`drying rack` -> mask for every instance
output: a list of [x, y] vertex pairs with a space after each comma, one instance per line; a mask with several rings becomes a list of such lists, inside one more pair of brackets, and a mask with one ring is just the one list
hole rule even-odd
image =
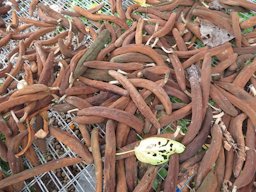
[[[94, 164], [87, 165], [80, 163], [72, 166], [59, 169], [42, 174], [24, 182], [23, 192], [31, 192], [35, 191], [50, 192], [95, 192], [95, 177]], [[48, 137], [46, 140], [47, 148], [46, 152], [40, 151], [38, 147], [33, 145], [41, 163], [42, 164], [52, 160], [67, 157], [76, 157], [76, 155], [67, 147], [52, 137]], [[73, 5], [77, 5], [84, 8], [90, 8], [94, 5], [104, 2], [104, 6], [101, 11], [105, 14], [111, 14], [109, 2], [106, 0], [57, 0], [44, 0], [43, 3], [47, 5], [54, 5], [58, 8], [64, 10], [70, 10]], [[49, 118], [51, 118], [58, 127], [72, 134], [83, 142], [82, 137], [77, 127], [72, 120], [73, 116], [69, 114], [60, 113], [50, 110], [49, 113]], [[6, 67], [8, 62], [7, 57], [8, 54], [13, 47], [17, 46], [17, 42], [12, 40], [6, 46], [0, 49], [0, 63], [2, 63], [2, 68]], [[28, 10], [31, 0], [21, 0], [19, 4], [20, 10], [17, 15], [30, 18]], [[168, 164], [164, 164], [159, 170], [157, 177], [162, 180], [165, 180], [160, 172], [167, 169]], [[30, 162], [24, 157], [24, 164], [27, 169], [33, 168]], [[123, 0], [123, 6], [126, 7], [133, 4], [132, 0]], [[8, 14], [4, 19], [7, 23], [11, 23], [11, 14]], [[105, 133], [103, 129], [97, 125], [93, 126], [100, 128], [100, 136], [104, 137]], [[84, 40], [84, 42], [90, 44], [92, 39], [88, 38]], [[85, 23], [86, 24], [95, 27], [92, 23]], [[176, 190], [181, 192], [183, 188]], [[4, 80], [1, 78], [0, 82]], [[187, 182], [191, 179], [190, 177]], [[48, 37], [49, 34], [45, 36]]]

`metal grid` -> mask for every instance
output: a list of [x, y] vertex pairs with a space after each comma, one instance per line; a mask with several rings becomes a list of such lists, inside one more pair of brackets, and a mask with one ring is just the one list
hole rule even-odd
[[[81, 192], [85, 190], [89, 192], [95, 192], [95, 180], [94, 165], [86, 165], [81, 163], [69, 167], [65, 167], [57, 170], [51, 171], [35, 177], [33, 180], [25, 182], [25, 186], [23, 190], [27, 192], [33, 191], [33, 189], [39, 189], [44, 192], [53, 191], [58, 191], [62, 192], [67, 191], [81, 191]], [[50, 137], [46, 139], [47, 147], [47, 153], [45, 154], [40, 151], [36, 146], [34, 146], [41, 163], [45, 163], [53, 159], [57, 159], [65, 157], [75, 157], [76, 155], [68, 148], [54, 138]], [[54, 111], [49, 111], [49, 118], [54, 119], [54, 123], [60, 127], [61, 129], [66, 131], [78, 138], [81, 139], [81, 137], [78, 133], [78, 128], [70, 129], [72, 123], [71, 121], [71, 116], [67, 115], [60, 114]], [[24, 158], [25, 166], [30, 168], [34, 167]], [[82, 186], [82, 184], [86, 183], [86, 186]]]
[[[24, 187], [22, 191], [27, 192], [35, 191], [50, 192], [48, 191], [55, 192], [75, 191], [80, 192], [94, 192], [96, 183], [95, 182], [95, 176], [94, 165], [87, 165], [80, 163], [81, 164], [74, 165], [70, 167], [65, 167], [57, 170], [51, 171], [35, 177], [32, 179], [24, 182]], [[37, 154], [41, 164], [43, 164], [51, 160], [66, 157], [75, 157], [76, 155], [68, 148], [54, 138], [50, 137], [46, 139], [47, 149], [47, 153], [42, 152], [35, 144], [34, 147]], [[110, 10], [110, 6], [107, 0], [100, 1], [98, 0], [84, 0], [80, 1], [78, 0], [74, 1], [68, 0], [63, 1], [64, 0], [48, 0], [43, 2], [44, 4], [49, 5], [58, 5], [56, 6], [64, 10], [70, 10], [74, 4], [85, 8], [90, 8], [92, 4], [104, 2], [105, 6], [102, 8], [102, 12], [106, 14], [111, 14]], [[49, 118], [53, 119], [58, 127], [72, 134], [83, 142], [82, 137], [76, 125], [73, 131], [70, 127], [71, 123], [73, 125], [70, 114], [60, 114], [54, 111], [49, 111]], [[11, 49], [17, 46], [17, 41], [10, 41], [6, 46], [0, 49], [0, 62], [2, 65], [0, 68], [5, 68], [8, 64], [7, 56]], [[27, 17], [31, 18], [28, 13], [29, 5], [31, 1], [22, 0], [19, 5], [20, 9], [18, 13], [19, 16]], [[25, 167], [29, 169], [33, 167], [29, 161], [24, 158], [24, 163]], [[10, 14], [3, 18], [7, 24], [11, 22]], [[93, 26], [93, 23], [88, 22], [84, 24], [89, 26]], [[124, 6], [128, 6], [130, 3], [124, 1]], [[24, 32], [28, 32], [37, 28], [31, 28]], [[90, 39], [85, 39], [85, 43], [90, 43]], [[104, 133], [105, 132], [101, 131], [101, 136], [104, 137]], [[50, 33], [44, 36], [49, 37]]]
[[[49, 192], [47, 191], [56, 192], [58, 191], [63, 192], [67, 191], [88, 192], [95, 192], [95, 176], [94, 165], [85, 165], [81, 163], [70, 167], [65, 167], [57, 170], [51, 171], [35, 177], [31, 180], [24, 182], [25, 186], [22, 191], [27, 192], [35, 191], [39, 190], [43, 192]], [[35, 150], [40, 160], [41, 164], [43, 164], [50, 160], [55, 159], [66, 157], [75, 157], [76, 155], [68, 148], [58, 141], [52, 137], [48, 137], [46, 141], [47, 145], [47, 154], [43, 153], [38, 147], [34, 145]], [[101, 9], [104, 14], [112, 14], [110, 11], [110, 6], [107, 0], [55, 0], [47, 0], [42, 3], [49, 5], [56, 5], [60, 8], [64, 10], [70, 10], [72, 5], [76, 5], [80, 6], [84, 8], [89, 8], [96, 3], [100, 3], [104, 2], [105, 6]], [[73, 117], [68, 114], [60, 114], [55, 111], [49, 111], [49, 117], [54, 120], [61, 129], [66, 131], [72, 134], [83, 142], [81, 135], [79, 135], [79, 131], [76, 126], [73, 130], [69, 127], [73, 126], [71, 119]], [[8, 64], [6, 58], [11, 48], [17, 46], [17, 42], [11, 40], [5, 48], [0, 48], [0, 63], [2, 63], [4, 68]], [[18, 12], [18, 16], [29, 17], [28, 13], [28, 8], [31, 1], [29, 0], [22, 0], [20, 3], [20, 12]], [[165, 164], [159, 170], [158, 178], [162, 180], [166, 179], [159, 172], [164, 169], [166, 170], [169, 165]], [[25, 166], [29, 169], [33, 167], [29, 161], [24, 158], [24, 162]], [[123, 6], [126, 7], [133, 3], [132, 0], [127, 0], [123, 2]], [[7, 22], [5, 23], [10, 23], [10, 14], [3, 19]], [[103, 137], [105, 136], [104, 130], [99, 127], [101, 131], [100, 135]], [[87, 25], [93, 26], [93, 23], [88, 22]], [[90, 41], [90, 39], [86, 39], [85, 41]]]

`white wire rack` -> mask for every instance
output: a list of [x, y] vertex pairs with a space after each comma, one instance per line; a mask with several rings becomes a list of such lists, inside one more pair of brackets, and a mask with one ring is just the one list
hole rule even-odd
[[[39, 190], [44, 192], [53, 191], [62, 191], [60, 192], [69, 191], [85, 191], [91, 192], [95, 191], [95, 184], [94, 165], [86, 165], [82, 163], [69, 167], [65, 167], [60, 169], [45, 173], [39, 176], [34, 177], [34, 179], [30, 181], [26, 181], [23, 191], [33, 191], [34, 189]], [[65, 157], [75, 157], [76, 155], [68, 148], [54, 138], [52, 137], [48, 137], [46, 142], [47, 144], [47, 152], [45, 153], [41, 152], [36, 146], [34, 146], [41, 163], [45, 163], [48, 161]], [[67, 115], [60, 114], [54, 111], [49, 111], [49, 117], [55, 120], [56, 125], [58, 125], [61, 129], [66, 131], [70, 133], [76, 137], [82, 140], [79, 134], [77, 129], [70, 129], [71, 120], [71, 116]], [[34, 167], [24, 158], [25, 165], [29, 168]], [[78, 180], [82, 180], [87, 183], [86, 187], [81, 186], [81, 181]]]
[[[69, 167], [65, 167], [57, 170], [51, 171], [35, 177], [31, 179], [24, 182], [24, 187], [22, 191], [27, 192], [39, 191], [46, 192], [67, 192], [95, 192], [95, 180], [94, 165], [86, 165], [81, 163]], [[46, 141], [47, 149], [46, 153], [41, 151], [38, 147], [34, 145], [35, 150], [38, 156], [41, 164], [43, 164], [54, 159], [66, 157], [76, 157], [76, 155], [68, 148], [58, 141], [52, 137], [48, 137]], [[106, 14], [111, 14], [109, 2], [105, 0], [46, 0], [42, 3], [49, 5], [57, 5], [58, 8], [65, 10], [69, 10], [74, 4], [85, 8], [89, 8], [96, 3], [98, 4], [104, 2], [105, 6], [102, 8], [102, 12]], [[68, 114], [61, 114], [55, 111], [50, 111], [49, 116], [61, 129], [66, 131], [72, 134], [83, 142], [82, 137], [77, 127], [71, 130], [71, 123], [73, 127], [72, 117]], [[4, 68], [8, 63], [7, 56], [10, 51], [13, 47], [17, 46], [17, 42], [11, 40], [6, 47], [0, 48], [0, 64], [3, 64], [0, 68]], [[30, 17], [28, 14], [28, 10], [31, 0], [21, 0], [19, 6], [21, 10], [18, 13], [19, 16]], [[166, 179], [160, 174], [161, 170], [166, 170], [167, 166], [166, 164], [159, 169], [158, 178], [162, 180]], [[33, 167], [29, 161], [24, 158], [24, 163], [25, 167], [29, 169]], [[134, 2], [131, 0], [123, 0], [123, 6], [126, 7]], [[10, 23], [10, 14], [3, 19], [7, 22], [5, 23]], [[99, 127], [101, 131], [100, 134], [103, 138], [105, 134], [104, 130]], [[85, 39], [86, 43], [90, 43], [90, 39]], [[91, 23], [85, 23], [88, 25], [94, 25]]]
[[[69, 167], [65, 167], [57, 170], [51, 171], [35, 177], [30, 180], [24, 181], [24, 187], [22, 191], [27, 192], [39, 191], [46, 192], [63, 192], [67, 191], [72, 192], [95, 192], [95, 176], [94, 165], [86, 165], [81, 163]], [[46, 153], [41, 151], [35, 144], [34, 147], [37, 154], [41, 164], [43, 164], [54, 159], [57, 159], [65, 157], [76, 157], [76, 155], [68, 148], [58, 141], [52, 137], [48, 137], [46, 141], [47, 148]], [[74, 0], [76, 1], [68, 0], [47, 0], [42, 2], [47, 5], [55, 5], [59, 8], [63, 10], [70, 10], [74, 4], [85, 8], [91, 8], [92, 5], [98, 4], [104, 2], [105, 6], [102, 8], [102, 12], [106, 14], [111, 14], [109, 4], [107, 0], [99, 1], [101, 0]], [[66, 131], [72, 134], [82, 140], [82, 137], [77, 127], [72, 130], [70, 127], [71, 121], [71, 116], [67, 114], [61, 114], [55, 111], [49, 111], [49, 118], [54, 119], [54, 121], [61, 129]], [[2, 64], [1, 68], [5, 68], [8, 64], [7, 56], [11, 49], [17, 46], [17, 41], [11, 41], [4, 47], [0, 48], [0, 64]], [[31, 0], [22, 0], [19, 4], [20, 10], [18, 13], [19, 16], [27, 17], [31, 18], [28, 13], [29, 3], [30, 5]], [[24, 157], [24, 163], [25, 167], [29, 169], [33, 167], [31, 163], [26, 159]], [[5, 17], [4, 19], [7, 24], [11, 23], [10, 12]], [[124, 2], [124, 6], [128, 6], [132, 2]], [[104, 131], [102, 130], [100, 134], [104, 138]], [[90, 39], [85, 39], [86, 43], [90, 43]], [[93, 24], [88, 22], [86, 25], [93, 26]], [[30, 31], [35, 29], [31, 28]], [[50, 36], [48, 34], [46, 37]]]

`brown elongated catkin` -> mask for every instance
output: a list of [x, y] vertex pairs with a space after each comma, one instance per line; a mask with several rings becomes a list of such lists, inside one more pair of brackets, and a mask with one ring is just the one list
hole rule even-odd
[[160, 128], [160, 125], [154, 114], [152, 112], [150, 108], [149, 108], [140, 94], [132, 84], [129, 80], [127, 80], [124, 76], [117, 72], [112, 70], [110, 70], [109, 73], [110, 75], [120, 82], [123, 86], [129, 93], [129, 94], [139, 110], [145, 117], [146, 118], [158, 129]]
[[196, 187], [198, 187], [200, 186], [202, 182], [204, 177], [210, 172], [212, 166], [216, 161], [218, 157], [218, 155], [221, 149], [222, 143], [222, 131], [220, 127], [216, 124], [214, 125], [213, 126], [211, 131], [212, 139], [211, 144], [205, 155], [202, 160], [199, 167], [198, 172], [196, 179]]
[[115, 192], [116, 182], [115, 167], [116, 142], [115, 129], [116, 126], [113, 120], [108, 120], [106, 124], [106, 136], [105, 134], [106, 142], [105, 152], [104, 161], [104, 191], [109, 192]]
[[245, 186], [251, 182], [256, 171], [255, 161], [256, 157], [255, 150], [255, 127], [249, 119], [248, 121], [246, 135], [246, 145], [249, 149], [246, 153], [246, 160], [243, 169], [240, 174], [237, 178], [234, 183], [234, 187], [235, 189], [239, 189]]
[[190, 75], [189, 79], [191, 87], [192, 107], [192, 116], [191, 123], [188, 128], [188, 131], [182, 141], [182, 143], [186, 145], [192, 141], [195, 137], [199, 131], [202, 123], [203, 121], [203, 116], [202, 118], [203, 113], [202, 98], [202, 92], [201, 87], [199, 81], [199, 76], [198, 76], [196, 67], [193, 64], [189, 70], [189, 75]]
[[103, 187], [103, 176], [102, 163], [100, 150], [99, 135], [99, 130], [98, 128], [94, 128], [91, 133], [91, 142], [92, 154], [95, 167], [96, 183], [96, 192], [101, 192]]
[[68, 146], [68, 147], [79, 155], [84, 161], [85, 162], [89, 164], [93, 162], [93, 159], [91, 154], [87, 148], [87, 147], [81, 144], [79, 140], [70, 134], [64, 131], [59, 128], [50, 127], [50, 134], [54, 137], [59, 141], [63, 143]]
[[80, 158], [63, 158], [55, 160], [54, 160], [42, 165], [40, 165], [34, 168], [26, 170], [8, 177], [0, 181], [0, 188], [4, 188], [4, 187], [8, 186], [21, 182], [25, 181], [25, 180], [38, 175], [42, 174], [46, 172], [60, 168], [65, 167], [76, 164], [82, 162], [82, 159]]

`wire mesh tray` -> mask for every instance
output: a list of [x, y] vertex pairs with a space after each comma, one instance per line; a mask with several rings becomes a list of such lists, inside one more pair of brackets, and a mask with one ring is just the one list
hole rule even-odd
[[[76, 191], [77, 192], [95, 192], [95, 176], [94, 165], [86, 165], [81, 163], [72, 166], [59, 169], [42, 174], [24, 182], [25, 186], [22, 191], [27, 192], [33, 191], [52, 192]], [[52, 137], [48, 137], [46, 141], [47, 149], [44, 151], [40, 150], [36, 145], [34, 147], [41, 163], [43, 164], [54, 159], [57, 159], [65, 157], [76, 157], [76, 155], [68, 148]], [[55, 0], [46, 0], [42, 2], [47, 5], [53, 5], [59, 9], [68, 10], [75, 4], [84, 8], [89, 8], [96, 3], [98, 4], [104, 2], [104, 6], [101, 11], [105, 14], [112, 14], [110, 10], [110, 6], [107, 0]], [[76, 125], [73, 124], [71, 115], [67, 114], [61, 114], [55, 111], [49, 111], [49, 118], [53, 119], [55, 124], [62, 129], [72, 134], [83, 142], [82, 137]], [[5, 48], [0, 48], [0, 62], [2, 65], [0, 68], [6, 67], [7, 63], [7, 55], [11, 49], [13, 47], [17, 46], [17, 42], [11, 40]], [[17, 15], [30, 18], [28, 11], [30, 0], [23, 0], [19, 2], [20, 10]], [[168, 165], [164, 164], [158, 171], [158, 180], [164, 180], [162, 172], [166, 171]], [[29, 169], [33, 167], [29, 161], [24, 158], [24, 164], [27, 169]], [[123, 6], [126, 7], [131, 4], [133, 4], [132, 0], [123, 0]], [[10, 14], [4, 18], [7, 24], [11, 22]], [[104, 130], [99, 127], [101, 131], [100, 134], [104, 138]], [[90, 44], [91, 40], [86, 38], [84, 42]], [[249, 17], [249, 15], [243, 13], [244, 17]], [[179, 190], [177, 187], [177, 191], [182, 191], [182, 186]], [[88, 25], [94, 25], [90, 23], [85, 23]], [[192, 178], [189, 178], [187, 182], [188, 183]]]
[[[42, 174], [24, 182], [24, 187], [22, 191], [27, 192], [33, 191], [37, 191], [48, 192], [48, 191], [55, 192], [73, 191], [82, 192], [95, 192], [95, 176], [94, 165], [86, 165], [81, 163], [72, 166], [59, 169]], [[37, 146], [33, 145], [37, 154], [41, 164], [43, 164], [54, 159], [57, 159], [67, 157], [76, 157], [76, 155], [68, 148], [58, 141], [52, 137], [48, 137], [46, 141], [47, 149], [44, 151], [40, 150]], [[57, 8], [63, 10], [69, 10], [73, 5], [77, 5], [85, 8], [89, 8], [93, 5], [98, 4], [104, 2], [105, 6], [101, 10], [106, 14], [110, 14], [110, 7], [108, 2], [104, 0], [103, 1], [93, 0], [77, 0], [73, 1], [69, 0], [47, 0], [42, 2], [50, 6], [54, 5], [53, 8]], [[60, 114], [55, 111], [50, 111], [49, 116], [54, 122], [59, 127], [63, 130], [67, 131], [77, 137], [77, 135], [81, 141], [82, 137], [83, 136], [79, 137], [80, 133], [76, 125], [73, 124], [71, 120], [71, 116], [67, 114]], [[7, 56], [11, 49], [17, 46], [17, 41], [12, 40], [4, 47], [0, 48], [0, 62], [2, 65], [0, 68], [5, 68], [8, 63]], [[31, 0], [25, 1], [21, 0], [19, 4], [20, 10], [18, 13], [19, 16], [30, 18], [28, 11], [29, 5]], [[33, 167], [31, 163], [27, 159], [23, 158], [25, 168], [29, 169]], [[7, 24], [11, 23], [11, 11], [4, 19]], [[85, 43], [91, 44], [91, 39], [85, 39]], [[124, 2], [124, 6], [128, 6], [132, 2]], [[104, 137], [104, 133], [102, 131], [101, 136]], [[86, 23], [87, 25], [91, 25], [90, 23]], [[73, 128], [75, 129], [71, 129], [71, 123]], [[48, 34], [46, 37], [50, 36]]]

